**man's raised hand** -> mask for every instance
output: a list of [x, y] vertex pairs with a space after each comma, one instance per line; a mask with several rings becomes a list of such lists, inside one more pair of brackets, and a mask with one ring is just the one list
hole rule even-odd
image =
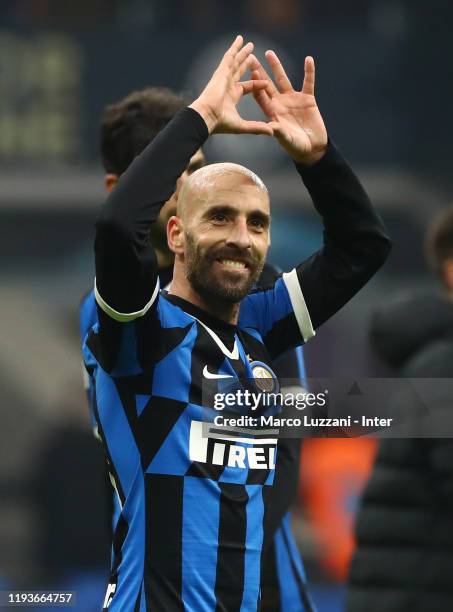
[[272, 51], [266, 51], [266, 57], [274, 78], [275, 84], [255, 56], [251, 55], [250, 65], [253, 79], [260, 83], [266, 79], [268, 85], [264, 88], [260, 87], [253, 90], [254, 97], [264, 113], [270, 120], [269, 125], [273, 128], [274, 135], [282, 146], [296, 162], [307, 165], [315, 164], [324, 154], [327, 146], [328, 138], [326, 129], [315, 99], [315, 65], [312, 57], [305, 57], [305, 74], [302, 89], [298, 91], [294, 89], [277, 55]]
[[261, 121], [246, 121], [239, 115], [236, 106], [242, 96], [252, 92], [256, 93], [264, 89], [268, 84], [267, 80], [256, 77], [251, 80], [240, 82], [241, 78], [250, 67], [252, 62], [253, 43], [249, 42], [244, 46], [242, 36], [237, 36], [234, 42], [226, 52], [217, 68], [202, 93], [190, 106], [202, 116], [206, 123], [210, 133], [241, 133], [273, 135], [273, 131], [268, 123]]

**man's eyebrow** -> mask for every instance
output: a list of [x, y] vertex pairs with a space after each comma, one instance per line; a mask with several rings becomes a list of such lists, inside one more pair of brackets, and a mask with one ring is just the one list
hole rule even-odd
[[271, 215], [260, 210], [254, 210], [256, 211], [251, 211], [248, 215], [249, 218], [258, 218], [260, 219], [268, 225], [270, 224], [271, 220]]
[[[238, 209], [230, 205], [226, 204], [219, 204], [208, 208], [203, 214], [203, 217], [207, 217], [216, 214], [238, 214]], [[266, 213], [261, 210], [257, 209], [247, 213], [247, 218], [258, 218], [262, 220], [265, 224], [269, 225], [271, 220], [270, 214]]]
[[203, 214], [204, 217], [208, 217], [212, 215], [221, 213], [226, 214], [235, 214], [238, 212], [237, 209], [230, 205], [226, 204], [218, 204], [210, 207], [205, 210]]

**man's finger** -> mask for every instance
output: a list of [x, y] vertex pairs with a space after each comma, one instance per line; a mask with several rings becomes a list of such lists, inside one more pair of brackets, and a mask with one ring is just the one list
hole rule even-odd
[[242, 35], [237, 35], [227, 52], [235, 56], [239, 50], [240, 50], [243, 45], [244, 40]]
[[238, 35], [233, 42], [229, 48], [225, 53], [223, 57], [219, 67], [223, 65], [222, 64], [230, 68], [233, 66], [235, 58], [238, 52], [241, 48], [243, 44], [243, 37], [240, 35]]
[[[260, 107], [263, 112], [266, 116], [271, 117], [272, 113], [271, 98], [267, 92], [268, 86], [267, 84], [266, 87], [262, 89], [258, 89], [253, 91], [253, 96], [255, 100]], [[252, 70], [252, 79], [257, 81], [260, 80], [260, 74], [258, 70]]]
[[[253, 50], [253, 46], [252, 48], [248, 50], [248, 53], [246, 53], [244, 58], [242, 62], [237, 66], [237, 68], [234, 73], [233, 76], [234, 81], [239, 81], [241, 78], [250, 67], [251, 60], [250, 59], [251, 50]], [[241, 54], [242, 52], [244, 50], [241, 50]]]
[[273, 135], [282, 146], [286, 146], [290, 140], [289, 136], [286, 132], [282, 127], [278, 121], [273, 121], [268, 123], [273, 132]]
[[248, 42], [236, 55], [234, 60], [233, 69], [236, 73], [240, 67], [247, 59], [253, 50], [254, 46], [253, 42]]
[[267, 80], [249, 80], [247, 81], [243, 81], [238, 84], [242, 87], [243, 95], [245, 95], [254, 92], [265, 89], [267, 85]]
[[305, 70], [302, 92], [311, 95], [315, 96], [315, 65], [313, 57], [309, 56], [305, 57], [304, 72]]
[[264, 122], [258, 121], [247, 121], [242, 119], [239, 124], [239, 129], [238, 133], [243, 133], [259, 135], [266, 135], [273, 136], [273, 131], [269, 124]]
[[281, 93], [289, 92], [293, 91], [292, 85], [280, 61], [274, 51], [268, 50], [265, 55], [274, 76], [278, 88]]
[[268, 124], [271, 129], [272, 129], [275, 136], [281, 136], [285, 134], [284, 130], [283, 129], [278, 121], [272, 121]]
[[266, 90], [269, 96], [271, 97], [277, 93], [278, 91], [270, 76], [268, 74], [265, 69], [256, 57], [255, 55], [251, 54], [249, 59], [250, 63], [250, 69], [255, 72], [255, 71], [259, 73], [258, 79], [268, 79], [268, 86]]

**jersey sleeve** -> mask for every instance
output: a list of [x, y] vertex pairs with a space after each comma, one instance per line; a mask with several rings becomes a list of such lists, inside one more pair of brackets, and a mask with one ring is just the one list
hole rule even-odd
[[246, 297], [241, 305], [239, 321], [242, 326], [256, 329], [262, 337], [264, 343], [272, 358], [275, 359], [291, 348], [305, 343], [315, 334], [307, 307], [298, 282], [296, 273], [294, 270], [279, 277], [272, 288], [257, 290]]
[[322, 248], [291, 271], [282, 275], [271, 289], [252, 292], [245, 300], [244, 309], [241, 304], [242, 323], [256, 329], [261, 335], [273, 359], [290, 348], [304, 343], [315, 335], [315, 330], [351, 299], [366, 283], [384, 262], [390, 250], [391, 243], [383, 223], [355, 174], [331, 142], [322, 160], [310, 167], [296, 166], [311, 197], [316, 210], [320, 213], [324, 226], [324, 243]]
[[294, 288], [298, 283], [315, 330], [341, 308], [359, 291], [384, 263], [391, 249], [391, 242], [384, 224], [354, 172], [333, 144], [329, 142], [328, 150], [323, 158], [316, 164], [309, 167], [295, 165], [311, 197], [316, 210], [322, 217], [324, 228], [323, 247], [304, 262], [297, 266], [293, 281]]
[[123, 175], [103, 206], [96, 224], [95, 253], [96, 276], [95, 295], [99, 309], [113, 320], [125, 323], [144, 316], [156, 301], [158, 294], [158, 284], [157, 263], [153, 247], [149, 239], [151, 224], [156, 220], [163, 205], [173, 194], [178, 179], [187, 167], [190, 159], [208, 137], [208, 129], [202, 117], [190, 107], [179, 112], [134, 161]]
[[105, 203], [96, 222], [95, 253], [96, 278], [94, 292], [98, 311], [99, 327], [91, 342], [97, 358], [109, 372], [136, 373], [143, 362], [143, 355], [139, 355], [143, 339], [153, 333], [153, 326], [157, 316], [159, 285], [157, 261], [150, 237], [151, 224], [156, 220], [163, 205], [175, 191], [177, 180], [188, 166], [190, 159], [208, 137], [208, 129], [202, 117], [191, 108], [186, 108], [178, 113], [134, 161], [122, 176]]

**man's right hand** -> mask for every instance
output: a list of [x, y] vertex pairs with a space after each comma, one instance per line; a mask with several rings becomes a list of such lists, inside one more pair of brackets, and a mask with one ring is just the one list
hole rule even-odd
[[220, 63], [202, 93], [190, 106], [202, 116], [210, 133], [263, 134], [273, 136], [273, 131], [268, 123], [260, 121], [246, 121], [239, 114], [236, 107], [241, 97], [246, 94], [264, 89], [268, 84], [268, 80], [251, 80], [240, 82], [241, 78], [252, 63], [251, 55], [254, 44], [250, 42], [243, 46], [243, 36], [237, 36], [234, 42], [224, 55]]

